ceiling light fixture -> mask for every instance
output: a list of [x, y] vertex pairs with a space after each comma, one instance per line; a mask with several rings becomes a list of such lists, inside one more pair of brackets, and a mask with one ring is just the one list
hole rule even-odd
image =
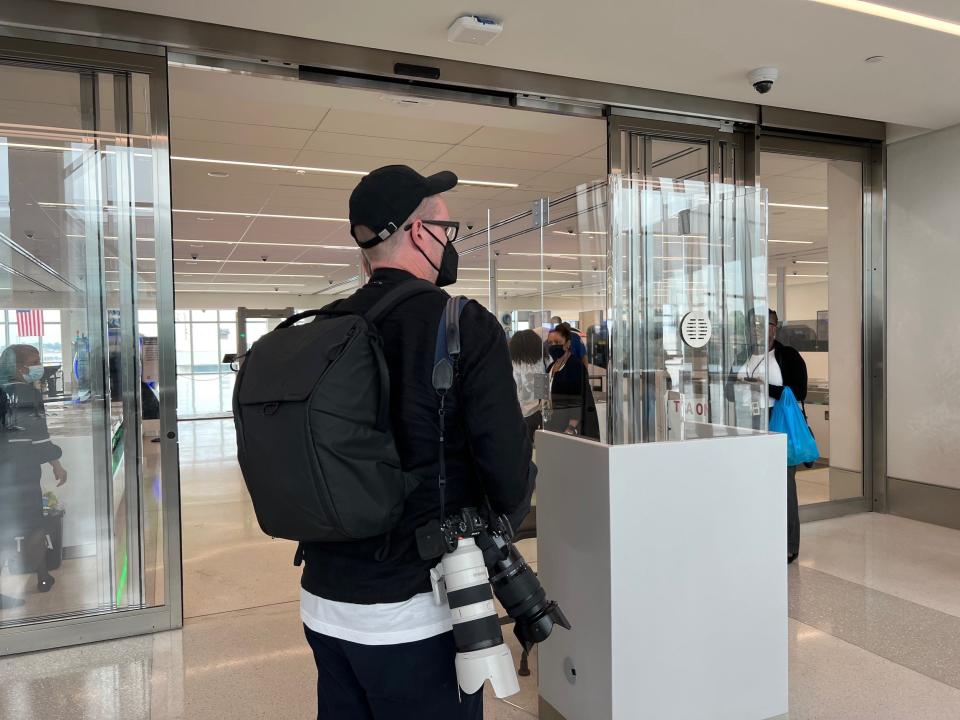
[[780, 203], [770, 202], [767, 204], [771, 207], [775, 207], [797, 209], [819, 210], [824, 211], [830, 210], [828, 206], [812, 205], [802, 204]]
[[507, 252], [508, 256], [541, 257], [572, 258], [584, 257], [599, 258], [605, 258], [607, 254], [593, 254], [571, 253], [547, 253], [525, 252]]
[[[238, 245], [265, 246], [315, 248], [338, 250], [349, 250], [356, 251], [360, 249], [355, 246], [331, 245], [322, 245], [302, 243], [267, 242], [245, 241], [209, 240], [183, 239], [174, 239], [174, 243], [192, 243]], [[141, 240], [152, 240], [152, 238], [137, 238]]]
[[217, 281], [211, 282], [176, 282], [177, 285], [221, 285], [244, 286], [260, 286], [264, 285], [281, 287], [303, 287], [304, 283], [294, 283], [296, 284], [286, 283], [264, 282], [263, 283], [229, 282], [221, 282]]
[[793, 244], [810, 245], [814, 244], [813, 241], [793, 240], [782, 240], [768, 239], [767, 243], [786, 244]]
[[862, 0], [811, 0], [817, 3], [897, 22], [953, 35], [960, 36], [960, 23], [950, 21]]
[[827, 261], [820, 261], [798, 260], [794, 260], [793, 263], [796, 264], [820, 265], [827, 265], [830, 263]]
[[[172, 156], [171, 160], [176, 161], [226, 165], [235, 166], [294, 171], [300, 174], [312, 173], [329, 174], [336, 174], [360, 177], [367, 175], [369, 171], [363, 171], [307, 166], [300, 166], [271, 163], [265, 163], [231, 160], [220, 160], [208, 158], [202, 158], [179, 156]], [[498, 182], [478, 180], [460, 179], [458, 184], [487, 187], [510, 188], [519, 188], [519, 183]]]
[[[256, 213], [231, 211], [195, 210], [187, 209], [173, 209], [173, 213], [183, 213], [201, 215], [234, 216], [255, 219], [259, 218], [282, 219], [308, 220], [344, 223], [348, 222], [348, 219], [331, 217], [277, 214], [254, 212]], [[195, 219], [200, 220], [201, 216]]]
[[327, 267], [350, 267], [353, 265], [346, 263], [333, 263], [319, 262], [297, 261], [257, 260], [221, 259], [203, 259], [189, 260], [185, 258], [174, 258], [175, 261], [184, 261], [190, 263], [242, 263], [263, 265], [264, 264], [297, 265], [313, 265]]
[[194, 271], [176, 270], [174, 275], [193, 275], [197, 274], [218, 276], [223, 277], [243, 277], [248, 276], [266, 279], [275, 278], [281, 279], [288, 278], [323, 278], [327, 276], [321, 275], [293, 274], [271, 275], [266, 275], [262, 273], [248, 273], [224, 271]]
[[221, 179], [229, 177], [229, 173], [220, 171], [211, 171], [207, 173], [208, 177]]

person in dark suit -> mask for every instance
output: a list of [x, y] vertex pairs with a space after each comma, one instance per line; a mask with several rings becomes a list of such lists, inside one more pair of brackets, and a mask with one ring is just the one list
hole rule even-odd
[[[42, 489], [40, 484], [42, 465], [50, 464], [59, 487], [67, 481], [67, 472], [60, 462], [61, 449], [51, 441], [47, 426], [42, 395], [37, 385], [43, 374], [39, 351], [31, 345], [17, 344], [7, 347], [0, 356], [0, 390], [6, 397], [4, 418], [0, 418], [0, 543], [22, 553], [26, 564], [37, 572], [37, 588], [39, 592], [48, 592], [55, 582], [47, 567], [47, 543], [42, 518]], [[5, 606], [20, 604], [15, 599], [1, 598]]]

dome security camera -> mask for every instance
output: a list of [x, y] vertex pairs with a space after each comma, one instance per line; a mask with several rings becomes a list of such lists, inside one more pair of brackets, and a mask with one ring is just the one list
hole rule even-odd
[[191, 259], [193, 260], [197, 260], [198, 258], [198, 254], [194, 253], [191, 254]]
[[468, 231], [472, 231], [474, 229], [474, 225], [472, 224], [467, 224], [467, 226], [466, 226]]
[[775, 67], [762, 67], [753, 70], [748, 75], [748, 79], [755, 90], [760, 94], [765, 94], [770, 92], [774, 84], [779, 77], [779, 70]]

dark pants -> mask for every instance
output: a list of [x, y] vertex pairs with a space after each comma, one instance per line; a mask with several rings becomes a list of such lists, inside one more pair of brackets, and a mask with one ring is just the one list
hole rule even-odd
[[318, 670], [318, 720], [482, 720], [482, 689], [473, 695], [460, 694], [454, 664], [455, 650], [452, 633], [446, 633], [426, 640], [396, 645], [363, 645], [321, 635], [305, 627], [306, 637], [313, 651]]
[[796, 478], [797, 466], [787, 468], [787, 551], [788, 555], [795, 555], [799, 553], [800, 539], [800, 524]]
[[541, 428], [543, 424], [543, 419], [542, 412], [539, 410], [532, 414], [524, 417], [524, 421], [527, 431], [529, 439], [532, 446], [534, 443], [535, 432]]

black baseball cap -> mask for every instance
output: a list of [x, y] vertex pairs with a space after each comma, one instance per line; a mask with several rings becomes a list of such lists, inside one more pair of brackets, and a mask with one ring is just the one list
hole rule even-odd
[[425, 198], [448, 191], [457, 185], [458, 179], [454, 172], [444, 171], [426, 177], [406, 165], [389, 165], [374, 170], [364, 177], [352, 192], [349, 202], [349, 216], [351, 233], [356, 241], [355, 228], [359, 225], [365, 226], [375, 233], [374, 237], [364, 242], [357, 241], [361, 248], [368, 249], [382, 242], [395, 233]]

